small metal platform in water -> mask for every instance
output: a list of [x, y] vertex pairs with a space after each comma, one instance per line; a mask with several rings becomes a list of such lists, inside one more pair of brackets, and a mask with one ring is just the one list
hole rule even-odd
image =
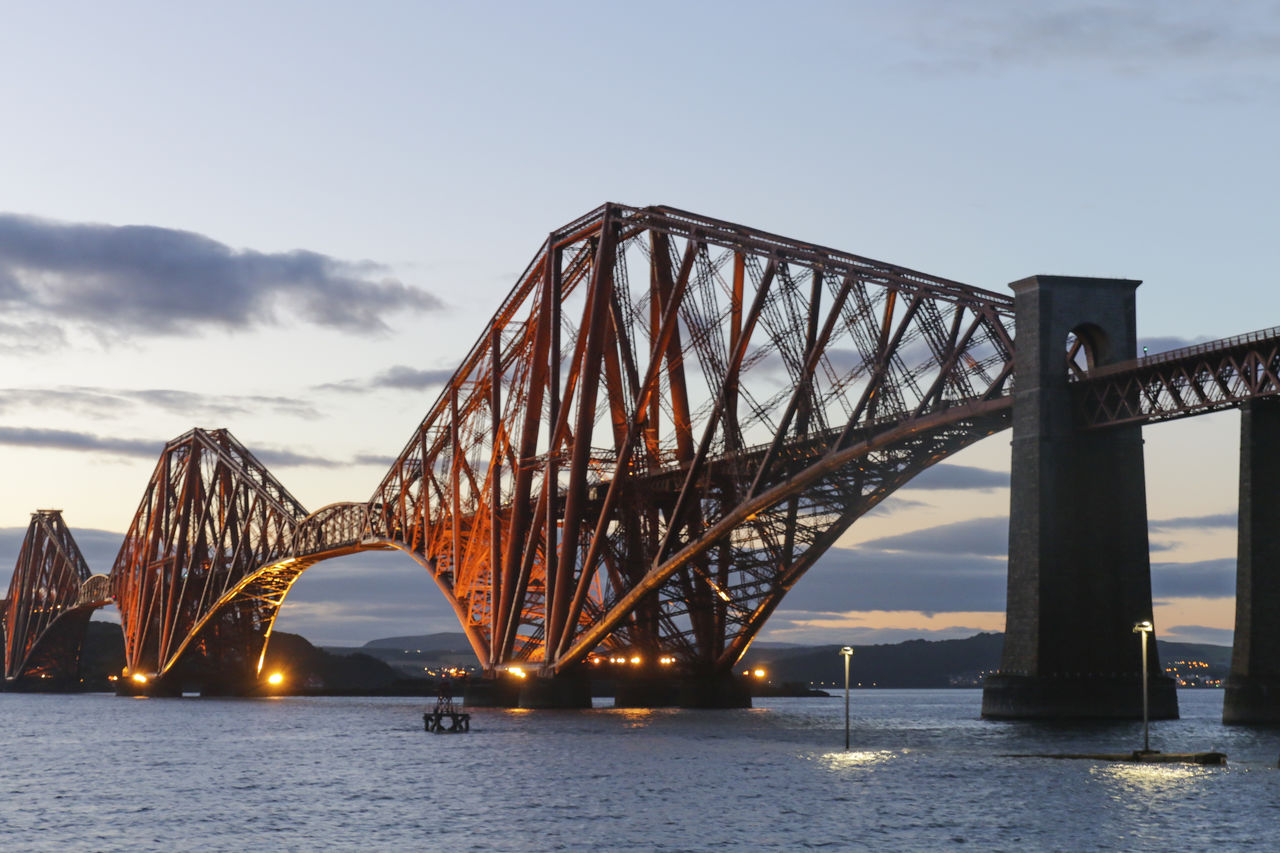
[[423, 716], [425, 730], [434, 733], [468, 733], [470, 726], [470, 714], [457, 710], [453, 703], [451, 684], [446, 681], [441, 683], [434, 709], [425, 712]]

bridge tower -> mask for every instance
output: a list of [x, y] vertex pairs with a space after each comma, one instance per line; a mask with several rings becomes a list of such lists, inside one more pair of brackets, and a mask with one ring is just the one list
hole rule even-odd
[[1280, 398], [1263, 398], [1246, 401], [1241, 408], [1240, 476], [1235, 627], [1232, 662], [1224, 697], [1223, 723], [1280, 723], [1280, 621], [1274, 617], [1280, 604], [1280, 536], [1275, 529], [1275, 514], [1280, 508], [1280, 446], [1275, 437], [1280, 434]]
[[[986, 679], [982, 715], [997, 718], [1141, 718], [1141, 656], [1132, 625], [1152, 616], [1142, 436], [1139, 424], [1084, 431], [1073, 420], [1066, 346], [1073, 336], [1090, 368], [1136, 357], [1135, 292], [1139, 281], [1038, 275], [1014, 283], [1016, 331], [1007, 617], [1001, 672]], [[1154, 719], [1178, 716], [1174, 682], [1162, 674], [1155, 643], [1150, 644], [1147, 664], [1152, 675], [1151, 712]]]

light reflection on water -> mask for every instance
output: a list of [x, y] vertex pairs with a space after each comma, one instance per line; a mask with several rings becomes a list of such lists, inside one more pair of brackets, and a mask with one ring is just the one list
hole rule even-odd
[[1183, 719], [1152, 726], [1152, 746], [1167, 751], [1219, 750], [1229, 754], [1228, 768], [1009, 758], [1010, 753], [1125, 752], [1141, 742], [1141, 724], [1071, 726], [981, 721], [978, 691], [857, 691], [851, 730], [853, 749], [844, 752], [844, 703], [836, 699], [769, 699], [750, 710], [698, 711], [599, 708], [588, 711], [474, 710], [468, 735], [432, 735], [422, 731], [423, 699], [121, 700], [114, 697], [0, 695], [4, 765], [0, 775], [0, 848], [19, 850], [669, 850], [937, 850], [1197, 850], [1280, 847], [1280, 731], [1220, 726], [1221, 691], [1182, 692]]
[[853, 768], [867, 767], [884, 763], [896, 757], [899, 753], [887, 750], [852, 750], [848, 751], [825, 753], [820, 756], [821, 760], [833, 770], [841, 770]]

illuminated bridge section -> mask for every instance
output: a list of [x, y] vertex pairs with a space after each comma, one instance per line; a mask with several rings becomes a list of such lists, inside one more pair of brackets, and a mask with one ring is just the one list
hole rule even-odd
[[696, 671], [728, 671], [787, 591], [852, 522], [928, 465], [1009, 424], [1013, 345], [1012, 298], [877, 261], [665, 207], [638, 208], [609, 204], [551, 233], [370, 500], [370, 537], [413, 553], [446, 590], [486, 668], [529, 663], [548, 675], [576, 665], [596, 646], [670, 655]]
[[5, 642], [4, 657], [4, 680], [8, 684], [50, 682], [52, 686], [71, 686], [78, 680], [79, 654], [85, 628], [94, 609], [110, 601], [107, 576], [92, 574], [59, 510], [40, 510], [33, 514], [22, 544], [2, 611]]
[[199, 653], [189, 657], [206, 678], [245, 679], [252, 673], [275, 612], [271, 598], [251, 581], [264, 566], [276, 565], [293, 557], [294, 536], [309, 514], [227, 430], [195, 430], [166, 444], [112, 569], [112, 593], [121, 613], [128, 673], [148, 678], [169, 674], [188, 649]]

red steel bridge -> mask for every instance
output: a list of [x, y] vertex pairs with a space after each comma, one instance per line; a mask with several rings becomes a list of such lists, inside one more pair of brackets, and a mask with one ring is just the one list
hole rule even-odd
[[[786, 594], [856, 520], [930, 465], [1014, 423], [1015, 297], [670, 208], [607, 204], [550, 233], [369, 499], [308, 511], [227, 430], [194, 430], [166, 444], [110, 573], [92, 576], [56, 510], [35, 512], [3, 608], [6, 682], [17, 685], [74, 674], [79, 638], [92, 609], [113, 601], [121, 613], [129, 675], [149, 678], [252, 679], [281, 604], [298, 576], [319, 561], [365, 550], [401, 550], [425, 567], [450, 603], [480, 662], [492, 674], [517, 664], [548, 678], [573, 672], [591, 655], [616, 651], [674, 658], [687, 674], [728, 674]], [[1088, 323], [1057, 344], [1056, 371], [1071, 388], [1073, 429], [1088, 432], [1217, 410], [1280, 392], [1280, 329], [1136, 360], [1110, 351]]]

